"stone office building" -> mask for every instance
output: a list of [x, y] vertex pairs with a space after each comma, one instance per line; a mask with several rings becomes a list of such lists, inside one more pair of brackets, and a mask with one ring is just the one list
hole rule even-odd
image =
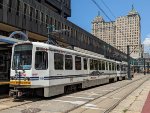
[[141, 30], [140, 21], [141, 19], [139, 13], [135, 10], [133, 6], [132, 7], [132, 8], [126, 16], [121, 16], [117, 18], [116, 19], [115, 21], [107, 22], [105, 22], [103, 18], [100, 15], [95, 18], [92, 23], [93, 28], [92, 30], [92, 34], [94, 35], [113, 46], [114, 47], [125, 53], [127, 53], [127, 45], [131, 46], [130, 47], [131, 56], [136, 59], [141, 57], [142, 52], [141, 43]]

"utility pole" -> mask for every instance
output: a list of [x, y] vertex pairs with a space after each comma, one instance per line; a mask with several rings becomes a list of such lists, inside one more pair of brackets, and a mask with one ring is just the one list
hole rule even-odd
[[143, 58], [144, 66], [144, 75], [146, 75], [146, 71], [145, 62], [145, 58]]
[[127, 45], [127, 54], [128, 66], [128, 80], [132, 80], [130, 73], [130, 52], [129, 45]]

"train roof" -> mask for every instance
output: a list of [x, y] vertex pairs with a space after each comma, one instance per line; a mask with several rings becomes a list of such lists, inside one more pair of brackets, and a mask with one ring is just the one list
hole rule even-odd
[[69, 53], [78, 54], [84, 56], [92, 57], [96, 59], [100, 59], [112, 62], [121, 63], [121, 62], [108, 59], [95, 55], [91, 55], [90, 53], [85, 53], [78, 51], [65, 48], [58, 46], [53, 45], [42, 42], [38, 42], [24, 41], [25, 42], [21, 42], [14, 44], [14, 46], [20, 44], [32, 44], [39, 47], [43, 47], [50, 48], [55, 50], [64, 51]]

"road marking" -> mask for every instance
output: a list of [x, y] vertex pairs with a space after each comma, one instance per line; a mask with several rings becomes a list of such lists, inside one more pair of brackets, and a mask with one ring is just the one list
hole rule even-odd
[[87, 102], [85, 101], [70, 101], [58, 100], [54, 100], [52, 101], [60, 102], [69, 103], [79, 105], [85, 104]]
[[114, 91], [112, 90], [100, 90], [103, 91]]
[[92, 92], [86, 92], [83, 94], [91, 95], [89, 96], [93, 95], [92, 96], [96, 95], [100, 95], [99, 94]]
[[91, 104], [86, 104], [86, 105], [81, 108], [84, 108], [89, 109], [102, 110], [104, 111], [106, 109], [98, 108], [97, 105]]
[[67, 96], [65, 97], [77, 98], [82, 99], [93, 100], [94, 98], [85, 97], [81, 97], [71, 96]]
[[109, 97], [103, 97], [105, 96], [99, 98], [104, 98], [104, 99]]
[[119, 100], [122, 98], [118, 98], [112, 97], [112, 99]]
[[121, 98], [110, 97], [106, 97], [104, 96], [99, 98], [105, 99], [107, 98], [111, 99], [120, 100]]

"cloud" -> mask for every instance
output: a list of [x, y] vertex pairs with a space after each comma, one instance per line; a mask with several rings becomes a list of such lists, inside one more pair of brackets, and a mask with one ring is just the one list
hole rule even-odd
[[148, 34], [144, 40], [143, 42], [144, 46], [144, 51], [149, 53], [150, 51], [150, 34]]
[[148, 34], [146, 38], [145, 38], [143, 42], [144, 46], [150, 46], [150, 34]]
[[148, 34], [147, 37], [150, 37], [150, 34]]

